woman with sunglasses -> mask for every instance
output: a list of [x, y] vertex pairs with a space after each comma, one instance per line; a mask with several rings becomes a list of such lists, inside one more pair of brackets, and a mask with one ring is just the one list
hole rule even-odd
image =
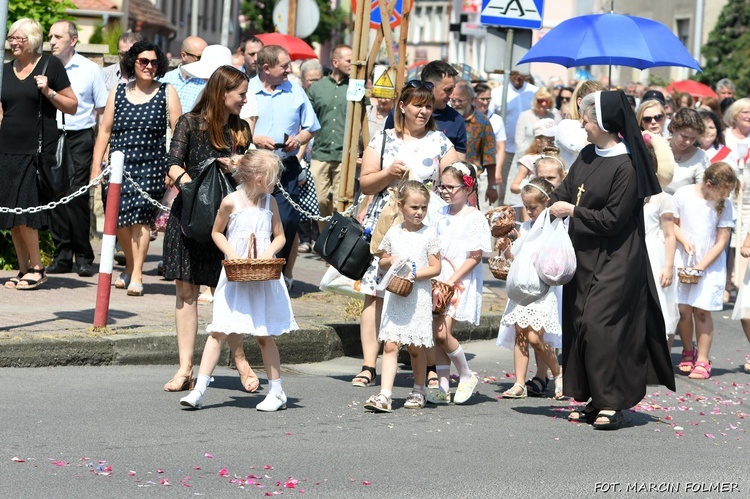
[[[394, 128], [375, 133], [363, 154], [361, 169], [360, 184], [363, 194], [375, 196], [363, 220], [364, 229], [374, 230], [381, 212], [389, 200], [388, 188], [398, 186], [402, 178], [437, 184], [443, 169], [459, 159], [452, 143], [443, 133], [437, 130], [432, 114], [434, 100], [432, 83], [419, 80], [410, 80], [403, 88], [394, 110]], [[364, 361], [361, 371], [352, 381], [353, 386], [366, 387], [375, 384], [376, 372], [375, 368], [380, 346], [377, 339], [385, 291], [376, 289], [384, 273], [379, 268], [379, 259], [376, 255], [361, 281], [361, 289], [365, 296], [364, 308], [361, 315], [360, 330]], [[440, 207], [434, 206], [438, 197], [432, 195], [429, 212], [435, 211]], [[424, 372], [416, 375], [424, 377]]]
[[661, 136], [663, 135], [664, 126], [666, 113], [663, 107], [659, 101], [654, 99], [642, 101], [638, 109], [636, 117], [639, 124], [642, 130]]
[[[167, 121], [172, 130], [181, 113], [181, 107], [178, 95], [171, 85], [159, 82], [157, 78], [163, 77], [168, 67], [168, 60], [161, 50], [149, 41], [142, 40], [134, 44], [127, 52], [122, 63], [126, 73], [135, 76], [129, 83], [121, 83], [111, 91], [103, 114], [93, 154], [91, 173], [92, 179], [101, 173], [102, 161], [106, 148], [110, 144], [110, 152], [121, 151], [125, 156], [124, 172], [155, 200], [160, 200], [166, 188], [167, 161], [166, 138]], [[144, 198], [130, 181], [125, 180], [122, 185], [116, 235], [126, 257], [126, 269], [115, 282], [115, 287], [127, 290], [128, 296], [143, 296], [142, 268], [146, 257], [150, 240], [150, 227], [157, 214], [157, 208]]]
[[704, 150], [699, 147], [701, 138], [705, 134], [706, 128], [703, 119], [695, 109], [682, 108], [675, 113], [668, 126], [668, 130], [671, 135], [669, 139], [670, 148], [674, 156], [676, 164], [672, 182], [663, 189], [670, 194], [674, 194], [676, 190], [683, 186], [700, 183], [703, 178], [703, 173], [710, 164], [708, 156]]
[[[540, 87], [536, 92], [531, 103], [531, 109], [522, 112], [519, 116], [515, 131], [515, 136], [516, 156], [512, 163], [507, 179], [515, 179], [518, 174], [519, 166], [518, 161], [535, 140], [534, 127], [537, 122], [543, 119], [553, 119], [555, 123], [561, 122], [561, 116], [557, 110], [553, 108], [552, 94], [547, 87]], [[512, 182], [506, 182], [506, 189], [504, 202], [509, 205], [520, 205], [521, 201], [520, 194], [511, 192], [511, 186]]]
[[[41, 25], [35, 20], [24, 18], [12, 23], [7, 40], [13, 59], [5, 64], [3, 76], [0, 139], [0, 167], [3, 183], [0, 193], [0, 206], [25, 209], [50, 201], [41, 199], [37, 185], [36, 160], [40, 126], [43, 130], [43, 151], [54, 155], [58, 137], [56, 118], [57, 109], [69, 114], [75, 114], [77, 107], [77, 99], [71, 87], [66, 71], [58, 58], [41, 54], [44, 35]], [[0, 229], [10, 231], [19, 266], [18, 274], [5, 282], [4, 287], [8, 289], [33, 290], [47, 280], [41, 258], [38, 231], [46, 229], [48, 222], [48, 212], [44, 212], [19, 214], [5, 213], [0, 214]]]

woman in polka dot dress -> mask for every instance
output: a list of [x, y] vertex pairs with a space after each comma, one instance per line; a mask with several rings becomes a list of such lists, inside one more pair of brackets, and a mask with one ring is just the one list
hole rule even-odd
[[168, 119], [172, 129], [181, 112], [181, 107], [177, 93], [171, 85], [159, 83], [156, 78], [163, 77], [168, 67], [168, 59], [158, 47], [147, 41], [140, 41], [133, 45], [123, 59], [124, 70], [135, 77], [130, 83], [120, 84], [111, 92], [106, 105], [93, 154], [91, 178], [100, 174], [103, 155], [109, 143], [111, 152], [121, 151], [125, 154], [125, 178], [122, 185], [117, 230], [117, 237], [126, 257], [126, 269], [115, 282], [117, 288], [126, 288], [129, 296], [143, 296], [142, 268], [147, 254], [150, 238], [150, 226], [157, 214], [157, 208], [148, 202], [127, 179], [127, 175], [154, 199], [160, 200], [166, 188], [165, 180], [167, 171], [166, 128]]

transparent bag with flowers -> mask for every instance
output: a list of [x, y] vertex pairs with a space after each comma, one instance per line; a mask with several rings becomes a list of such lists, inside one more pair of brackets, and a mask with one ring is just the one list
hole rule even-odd
[[577, 266], [575, 251], [562, 219], [557, 218], [553, 221], [550, 220], [549, 209], [540, 215], [540, 220], [543, 224], [540, 237], [544, 246], [535, 253], [533, 262], [540, 279], [546, 284], [550, 286], [562, 285], [568, 283], [574, 276]]

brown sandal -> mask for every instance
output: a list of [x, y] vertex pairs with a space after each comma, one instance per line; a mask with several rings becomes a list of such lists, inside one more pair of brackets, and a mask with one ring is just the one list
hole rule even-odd
[[195, 379], [193, 376], [192, 368], [189, 375], [176, 375], [166, 383], [163, 387], [164, 391], [173, 392], [177, 392], [191, 390], [195, 387]]

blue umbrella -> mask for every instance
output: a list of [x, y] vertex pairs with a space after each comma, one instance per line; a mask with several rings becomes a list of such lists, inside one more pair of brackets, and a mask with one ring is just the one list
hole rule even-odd
[[518, 63], [545, 62], [555, 63], [567, 67], [595, 65], [618, 65], [642, 69], [661, 66], [682, 66], [701, 71], [699, 64], [690, 54], [680, 40], [663, 24], [649, 19], [613, 13], [580, 16], [569, 19], [561, 23], [546, 34], [536, 43]]

